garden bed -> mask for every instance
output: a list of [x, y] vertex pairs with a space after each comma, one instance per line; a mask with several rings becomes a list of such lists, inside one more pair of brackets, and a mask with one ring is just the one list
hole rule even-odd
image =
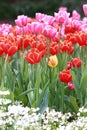
[[0, 107], [1, 117], [0, 115], [1, 130], [11, 129], [24, 130], [30, 130], [37, 129], [46, 130], [44, 129], [53, 130], [67, 130], [65, 129], [72, 130], [76, 129], [79, 130], [85, 130], [87, 127], [87, 92], [87, 31], [87, 4], [83, 5], [83, 10], [85, 17], [81, 18], [80, 14], [75, 10], [71, 14], [68, 12], [66, 7], [60, 7], [57, 13], [56, 11], [53, 16], [42, 13], [36, 13], [34, 18], [29, 17], [25, 15], [20, 15], [14, 20], [14, 24], [8, 22], [10, 21], [3, 21], [7, 23], [0, 23], [0, 91], [1, 89], [0, 96], [0, 101], [1, 109]]

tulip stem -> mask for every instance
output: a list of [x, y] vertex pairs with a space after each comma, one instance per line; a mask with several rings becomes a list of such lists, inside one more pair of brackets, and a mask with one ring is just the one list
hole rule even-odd
[[64, 85], [63, 84], [59, 87], [61, 87], [61, 110], [63, 113], [64, 109]]

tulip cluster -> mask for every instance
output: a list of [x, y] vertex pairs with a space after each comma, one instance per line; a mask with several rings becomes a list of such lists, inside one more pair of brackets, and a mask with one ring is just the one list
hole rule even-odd
[[[87, 5], [85, 5], [87, 4], [83, 5], [83, 10], [85, 17], [81, 20], [80, 14], [75, 10], [74, 9], [71, 15], [68, 11], [66, 7], [60, 7], [57, 13], [56, 11], [53, 16], [41, 13], [37, 13], [35, 14], [35, 18], [31, 18], [27, 16], [23, 15], [19, 15], [15, 21], [15, 25], [14, 26], [7, 24], [1, 24], [0, 27], [0, 56], [3, 60], [5, 57], [5, 64], [7, 60], [8, 61], [11, 62], [14, 67], [11, 74], [15, 73], [15, 75], [13, 79], [16, 79], [13, 86], [21, 84], [20, 85], [20, 86], [23, 84], [22, 91], [23, 92], [28, 93], [27, 88], [28, 90], [29, 86], [31, 91], [31, 81], [33, 81], [32, 85], [33, 87], [37, 85], [39, 89], [35, 88], [37, 93], [36, 92], [34, 96], [33, 97], [37, 96], [42, 93], [43, 89], [41, 83], [44, 84], [44, 91], [46, 91], [47, 92], [45, 87], [45, 82], [49, 82], [49, 88], [50, 94], [51, 96], [55, 95], [55, 93], [61, 92], [59, 85], [59, 84], [64, 83], [65, 88], [66, 88], [66, 84], [68, 89], [73, 90], [75, 89], [74, 93], [77, 93], [77, 84], [75, 80], [76, 79], [75, 75], [77, 75], [77, 71], [79, 71], [83, 74], [79, 76], [81, 81], [78, 86], [82, 86], [83, 80], [84, 82], [84, 77], [83, 73], [87, 67], [85, 62], [87, 57], [86, 55], [87, 41]], [[20, 65], [22, 63], [16, 63], [16, 61], [14, 66], [13, 64], [15, 59], [15, 55], [17, 55], [17, 58], [20, 58], [24, 61], [22, 62], [34, 67], [30, 67], [30, 69], [33, 68], [33, 72], [29, 70], [29, 72], [27, 71], [28, 69], [24, 72], [17, 71], [17, 69], [19, 69], [19, 64], [21, 69], [20, 70], [24, 70], [23, 65]], [[35, 76], [35, 66], [35, 65], [39, 64], [41, 68], [37, 69], [37, 73], [38, 76]], [[30, 74], [30, 77], [32, 74], [32, 79], [28, 78], [29, 75], [26, 74], [26, 72]], [[23, 83], [19, 82], [20, 77], [23, 81]], [[26, 81], [24, 77], [28, 77]], [[24, 63], [24, 66], [28, 66], [26, 65]], [[52, 92], [53, 90], [54, 88], [54, 93]], [[62, 95], [63, 97], [64, 99], [64, 95]], [[2, 79], [6, 79], [6, 76], [5, 78]], [[16, 87], [13, 88], [17, 89]], [[39, 86], [37, 84], [38, 82]], [[39, 73], [40, 70], [40, 75]], [[81, 78], [82, 75], [82, 80]], [[18, 79], [15, 78], [17, 77]], [[42, 77], [42, 82], [41, 80]], [[18, 81], [17, 83], [15, 82]], [[78, 99], [79, 101], [79, 96]]]

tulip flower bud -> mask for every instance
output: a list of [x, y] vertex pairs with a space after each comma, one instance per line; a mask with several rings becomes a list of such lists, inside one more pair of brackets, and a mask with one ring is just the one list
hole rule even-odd
[[68, 89], [73, 90], [74, 89], [74, 85], [73, 82], [68, 82]]
[[56, 67], [58, 63], [58, 60], [56, 55], [55, 55], [48, 57], [47, 62], [48, 62], [48, 66], [52, 67]]

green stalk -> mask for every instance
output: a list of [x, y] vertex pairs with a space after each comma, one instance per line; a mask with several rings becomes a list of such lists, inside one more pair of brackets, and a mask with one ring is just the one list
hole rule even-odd
[[59, 87], [61, 87], [61, 100], [60, 109], [63, 113], [64, 111], [64, 85], [63, 84]]

